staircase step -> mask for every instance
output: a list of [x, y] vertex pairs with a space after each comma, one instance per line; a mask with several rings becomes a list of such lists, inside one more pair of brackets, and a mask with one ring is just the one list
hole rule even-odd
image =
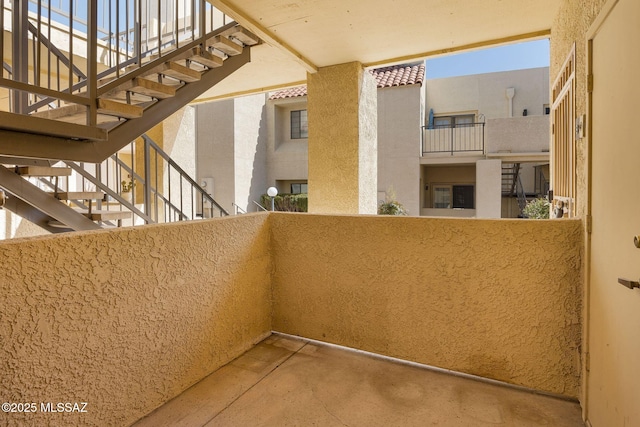
[[104, 198], [104, 193], [100, 192], [60, 192], [55, 195], [55, 197], [60, 200], [100, 200]]
[[190, 59], [193, 61], [210, 68], [214, 68], [221, 67], [224, 63], [224, 59], [219, 56], [215, 55], [204, 49], [200, 47], [196, 47], [191, 50], [193, 55]]
[[142, 78], [136, 78], [131, 82], [131, 86], [130, 91], [152, 97], [160, 99], [164, 99], [169, 98], [175, 96], [176, 88], [168, 85]]
[[118, 220], [127, 219], [131, 218], [132, 214], [130, 211], [118, 211], [114, 210], [112, 211], [101, 210], [97, 211], [92, 211], [91, 214], [87, 213], [84, 213], [85, 216], [93, 221], [111, 221]]
[[143, 113], [143, 107], [136, 105], [128, 104], [109, 99], [100, 98], [98, 101], [98, 113], [128, 119], [130, 119], [142, 117]]
[[20, 166], [16, 168], [16, 172], [18, 175], [32, 177], [42, 177], [65, 176], [71, 176], [71, 169], [66, 167], [57, 167], [35, 166]]
[[175, 62], [165, 62], [158, 72], [165, 75], [188, 83], [193, 82], [199, 81], [201, 77], [200, 72], [179, 64]]
[[258, 44], [260, 40], [257, 36], [248, 30], [243, 27], [239, 25], [235, 27], [234, 26], [234, 30], [235, 31], [231, 32], [231, 36], [241, 41], [245, 45], [252, 46]]
[[234, 56], [242, 53], [243, 47], [225, 37], [218, 35], [207, 41], [207, 46], [212, 46], [230, 56]]
[[50, 109], [33, 113], [29, 116], [33, 117], [37, 117], [46, 119], [55, 120], [79, 114], [84, 114], [86, 118], [87, 107], [83, 105], [75, 104], [71, 104], [69, 105], [65, 105], [58, 108]]
[[154, 98], [161, 99], [172, 98], [176, 93], [176, 86], [172, 86], [143, 78], [135, 78], [122, 84], [113, 90], [102, 95], [100, 99], [105, 99], [116, 100], [121, 98], [122, 92], [128, 91]]

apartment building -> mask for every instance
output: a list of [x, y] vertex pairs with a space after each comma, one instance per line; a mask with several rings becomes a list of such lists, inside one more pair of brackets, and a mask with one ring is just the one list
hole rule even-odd
[[[536, 196], [546, 196], [548, 189], [550, 132], [548, 90], [549, 83], [548, 68], [542, 68], [427, 80], [424, 64], [418, 63], [370, 70], [377, 84], [377, 201], [383, 201], [390, 190], [412, 216], [448, 216], [494, 218], [519, 216], [526, 200]], [[269, 186], [275, 186], [281, 194], [307, 193], [308, 180], [308, 97], [305, 85], [279, 91], [197, 105], [197, 170], [200, 181], [213, 180], [217, 200], [228, 209], [239, 208], [241, 212], [257, 210], [255, 203]]]

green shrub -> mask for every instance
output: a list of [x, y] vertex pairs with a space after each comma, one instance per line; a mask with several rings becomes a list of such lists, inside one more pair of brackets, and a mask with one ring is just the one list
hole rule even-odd
[[391, 201], [386, 201], [381, 203], [378, 208], [378, 215], [400, 215], [405, 216], [409, 213], [400, 202], [393, 200]]
[[[308, 195], [304, 193], [302, 194], [280, 194], [274, 197], [274, 206], [276, 211], [293, 212], [308, 212]], [[260, 201], [261, 205], [267, 210], [271, 210], [271, 198], [267, 194], [263, 194]]]
[[399, 215], [404, 216], [408, 215], [408, 212], [401, 203], [397, 201], [395, 192], [392, 185], [390, 186], [385, 193], [385, 201], [381, 201], [378, 207], [378, 215]]
[[549, 219], [550, 211], [550, 205], [549, 201], [545, 197], [541, 197], [528, 202], [523, 211], [524, 216], [531, 219]]

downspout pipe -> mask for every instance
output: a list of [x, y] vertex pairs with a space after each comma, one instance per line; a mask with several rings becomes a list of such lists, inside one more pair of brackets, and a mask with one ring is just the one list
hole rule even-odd
[[513, 116], [513, 99], [515, 95], [515, 88], [511, 87], [506, 89], [506, 96], [508, 100], [508, 117], [512, 118]]

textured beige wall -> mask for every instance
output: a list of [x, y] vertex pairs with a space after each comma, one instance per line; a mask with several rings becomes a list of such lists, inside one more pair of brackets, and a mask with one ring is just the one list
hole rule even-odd
[[[552, 26], [550, 70], [550, 80], [552, 85], [555, 80], [574, 43], [576, 43], [576, 93], [575, 97], [576, 117], [587, 113], [587, 96], [586, 83], [587, 77], [586, 34], [591, 24], [607, 0], [563, 0]], [[587, 174], [588, 170], [587, 157], [588, 151], [587, 138], [576, 141], [576, 183], [577, 187], [576, 208], [576, 216], [581, 217], [587, 213]]]
[[424, 218], [324, 216], [275, 213], [271, 219], [275, 271], [273, 277], [274, 313], [273, 324], [275, 330], [486, 377], [573, 397], [577, 397], [579, 388], [580, 304], [581, 229], [578, 221], [436, 219]]
[[377, 202], [377, 123], [376, 86], [372, 76], [364, 71], [362, 65], [356, 62], [321, 68], [318, 73], [308, 75], [308, 111], [309, 131], [308, 146], [309, 166], [308, 173], [309, 195], [309, 211], [319, 213], [375, 213]]
[[432, 109], [436, 115], [455, 114], [465, 112], [483, 114], [486, 119], [502, 118], [509, 117], [508, 99], [505, 92], [507, 88], [511, 87], [515, 89], [515, 95], [513, 99], [513, 117], [522, 117], [523, 110], [527, 108], [529, 116], [543, 115], [543, 105], [549, 103], [549, 71], [547, 67], [488, 73], [426, 80], [427, 99], [426, 114]]
[[550, 147], [550, 115], [538, 115], [534, 116], [492, 119], [487, 120], [485, 128], [485, 149], [487, 153], [496, 153], [502, 151], [507, 151], [515, 153], [520, 152], [534, 152], [549, 151]]
[[88, 402], [87, 414], [44, 414], [11, 414], [0, 413], [0, 425], [128, 425], [243, 352], [271, 331], [269, 230], [267, 213], [246, 216], [168, 225], [82, 233], [0, 242], [0, 396], [3, 402]]
[[421, 105], [421, 97], [425, 89], [419, 85], [409, 85], [409, 86], [378, 89], [378, 164], [377, 185], [379, 193], [383, 193], [393, 188], [397, 199], [408, 211], [410, 216], [420, 216], [420, 168], [419, 164], [421, 133], [421, 127], [424, 123], [423, 109]]

